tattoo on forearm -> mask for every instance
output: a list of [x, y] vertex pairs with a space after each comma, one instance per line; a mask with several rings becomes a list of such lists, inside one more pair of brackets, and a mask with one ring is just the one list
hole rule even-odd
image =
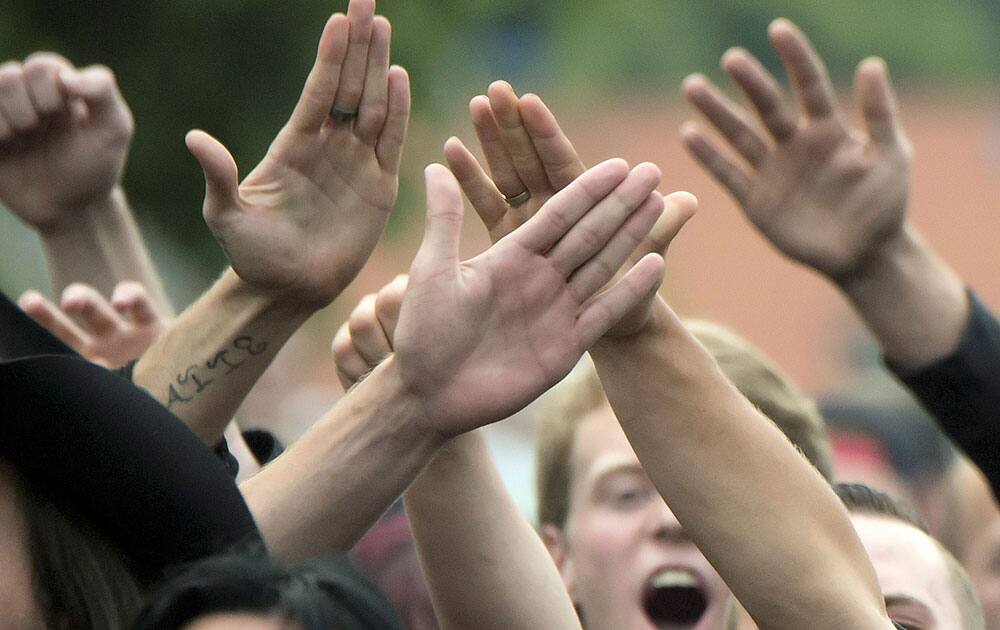
[[177, 375], [175, 381], [168, 386], [168, 396], [167, 407], [171, 408], [176, 403], [185, 403], [192, 400], [212, 384], [220, 374], [217, 369], [223, 369], [222, 376], [232, 373], [245, 363], [247, 358], [261, 354], [267, 350], [268, 345], [267, 341], [256, 341], [252, 336], [244, 335], [235, 338], [227, 348], [220, 351], [202, 365], [190, 365], [184, 372]]

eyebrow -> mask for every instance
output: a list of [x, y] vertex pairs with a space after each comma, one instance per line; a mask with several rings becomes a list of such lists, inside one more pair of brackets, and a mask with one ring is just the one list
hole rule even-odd
[[646, 476], [645, 471], [639, 463], [634, 461], [617, 461], [608, 465], [599, 468], [590, 475], [590, 478], [596, 483], [608, 477], [618, 474], [626, 474]]
[[894, 606], [909, 606], [919, 610], [922, 613], [927, 615], [929, 621], [936, 622], [936, 617], [931, 609], [922, 601], [906, 595], [898, 594], [890, 594], [884, 596], [884, 600], [887, 607]]

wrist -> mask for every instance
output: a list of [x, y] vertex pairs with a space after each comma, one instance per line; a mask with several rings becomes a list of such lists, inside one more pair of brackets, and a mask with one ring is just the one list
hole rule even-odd
[[318, 310], [318, 307], [303, 301], [290, 298], [278, 292], [259, 288], [243, 280], [232, 268], [228, 267], [216, 283], [216, 290], [220, 291], [232, 309], [249, 314], [255, 313], [259, 316], [288, 323], [296, 329]]
[[926, 256], [926, 247], [915, 228], [907, 222], [897, 233], [884, 240], [877, 248], [863, 256], [855, 265], [843, 273], [830, 278], [837, 287], [849, 297], [862, 291], [867, 291], [869, 287], [895, 281], [914, 261]]
[[639, 326], [626, 334], [604, 334], [594, 345], [594, 349], [615, 348], [633, 344], [641, 344], [650, 338], [654, 338], [662, 335], [676, 317], [662, 298], [657, 294], [651, 304], [645, 321]]
[[428, 411], [425, 397], [412, 387], [404, 378], [395, 355], [391, 354], [374, 368], [354, 389], [365, 390], [377, 388], [379, 395], [385, 399], [391, 408], [397, 410], [395, 414], [400, 420], [396, 430], [414, 445], [425, 445], [435, 452], [450, 439], [434, 426], [434, 419]]
[[34, 226], [43, 240], [55, 240], [67, 238], [78, 238], [99, 234], [103, 226], [121, 221], [123, 215], [127, 215], [130, 221], [131, 217], [123, 188], [118, 184], [104, 194], [89, 200], [81, 200], [70, 207], [56, 209], [53, 220]]

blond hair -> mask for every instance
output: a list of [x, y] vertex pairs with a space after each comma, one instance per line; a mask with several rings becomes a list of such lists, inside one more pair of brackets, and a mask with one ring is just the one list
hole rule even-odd
[[[687, 320], [684, 325], [715, 359], [726, 376], [740, 392], [778, 427], [828, 481], [832, 480], [833, 472], [832, 455], [823, 420], [813, 400], [801, 393], [783, 373], [759, 350], [729, 330], [719, 325], [699, 320]], [[544, 398], [539, 408], [536, 459], [536, 486], [539, 522], [563, 526], [569, 513], [571, 478], [570, 462], [576, 429], [583, 418], [606, 404], [606, 398], [595, 369], [589, 360], [585, 360]]]

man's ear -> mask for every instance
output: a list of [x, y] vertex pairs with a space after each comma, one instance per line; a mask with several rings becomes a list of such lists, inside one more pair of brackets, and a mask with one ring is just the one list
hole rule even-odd
[[560, 574], [571, 598], [574, 597], [573, 587], [574, 579], [573, 563], [568, 547], [564, 530], [555, 524], [545, 523], [539, 527], [539, 534]]

